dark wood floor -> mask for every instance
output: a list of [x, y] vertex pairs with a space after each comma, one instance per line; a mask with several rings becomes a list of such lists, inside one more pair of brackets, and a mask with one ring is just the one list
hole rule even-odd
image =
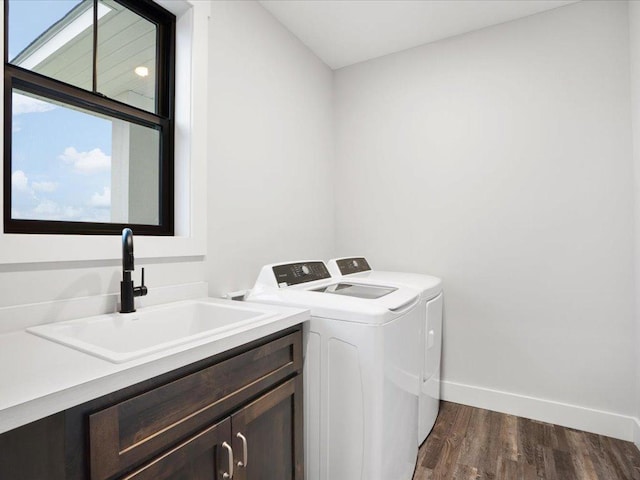
[[440, 479], [469, 480], [473, 479], [518, 480], [540, 479], [555, 480], [640, 480], [640, 452], [632, 443], [536, 421], [448, 402], [442, 402], [439, 416], [433, 430], [420, 449], [414, 480]]

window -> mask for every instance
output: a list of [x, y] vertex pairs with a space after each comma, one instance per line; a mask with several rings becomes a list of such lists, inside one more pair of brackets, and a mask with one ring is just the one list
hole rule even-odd
[[126, 226], [143, 235], [174, 235], [173, 157], [174, 151], [175, 16], [148, 0], [10, 0], [5, 2], [4, 233], [94, 234], [117, 234]]

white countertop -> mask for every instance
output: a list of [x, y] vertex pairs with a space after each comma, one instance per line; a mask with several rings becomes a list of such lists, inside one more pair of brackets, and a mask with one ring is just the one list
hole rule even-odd
[[[116, 364], [22, 331], [0, 335], [0, 434], [20, 426], [181, 367], [223, 352], [311, 319], [308, 310], [261, 304], [251, 304], [256, 307], [276, 314], [258, 323], [234, 329], [125, 363]], [[232, 301], [209, 298], [210, 302], [227, 304]]]

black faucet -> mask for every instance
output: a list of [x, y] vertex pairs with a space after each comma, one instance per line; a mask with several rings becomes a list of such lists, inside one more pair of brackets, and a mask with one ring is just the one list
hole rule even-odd
[[133, 233], [131, 229], [125, 228], [122, 232], [122, 255], [123, 279], [121, 282], [121, 306], [120, 313], [128, 313], [135, 312], [134, 298], [140, 296], [144, 296], [148, 293], [147, 288], [144, 284], [144, 268], [142, 268], [142, 275], [141, 286], [135, 288], [131, 277], [131, 273], [134, 269], [134, 264]]

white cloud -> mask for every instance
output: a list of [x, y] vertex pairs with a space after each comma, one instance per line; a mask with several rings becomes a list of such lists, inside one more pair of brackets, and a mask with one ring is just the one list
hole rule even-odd
[[47, 199], [45, 199], [38, 204], [33, 210], [34, 213], [37, 214], [36, 218], [47, 219], [57, 218], [60, 208], [57, 203]]
[[101, 208], [109, 208], [111, 205], [111, 191], [109, 187], [104, 187], [102, 194], [98, 193], [94, 193], [91, 198], [89, 202], [89, 206]]
[[33, 192], [42, 192], [49, 193], [55, 191], [57, 188], [57, 184], [53, 182], [41, 181], [43, 182], [29, 182], [29, 179], [23, 170], [17, 170], [12, 173], [12, 190], [15, 192], [29, 193], [35, 196]]
[[84, 213], [84, 209], [70, 206], [66, 206], [68, 207], [64, 207], [63, 211], [62, 216], [63, 219], [74, 220], [80, 218]]
[[45, 192], [49, 193], [55, 191], [57, 188], [57, 184], [53, 182], [50, 182], [45, 181], [41, 182], [32, 182], [32, 188], [36, 191], [41, 192]]
[[18, 218], [24, 218], [46, 220], [68, 220], [72, 221], [81, 219], [85, 214], [84, 208], [79, 207], [61, 205], [49, 199], [42, 199], [39, 204], [29, 211], [23, 213], [23, 217], [13, 217]]
[[65, 148], [64, 152], [58, 158], [69, 164], [72, 164], [76, 172], [85, 174], [89, 174], [105, 170], [109, 170], [111, 167], [111, 157], [107, 155], [98, 148], [92, 150], [87, 152], [78, 152], [74, 147], [70, 146], [70, 147]]
[[28, 178], [25, 173], [21, 170], [17, 170], [13, 172], [11, 177], [12, 183], [12, 187], [13, 191], [30, 192], [28, 184]]
[[28, 113], [40, 113], [49, 111], [55, 109], [55, 105], [24, 95], [13, 93], [12, 98], [12, 107], [14, 116]]

